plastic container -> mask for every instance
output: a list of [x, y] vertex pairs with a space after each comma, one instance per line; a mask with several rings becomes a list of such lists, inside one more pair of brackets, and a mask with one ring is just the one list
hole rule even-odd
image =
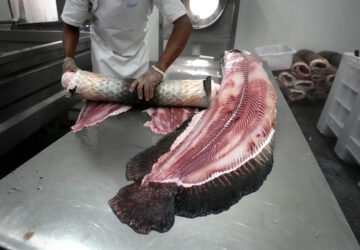
[[353, 55], [353, 53], [344, 53], [343, 57], [336, 76], [317, 125], [318, 130], [325, 135], [338, 137], [337, 143], [334, 150], [341, 159], [347, 162], [357, 162], [360, 166], [360, 58]]
[[290, 46], [285, 44], [277, 44], [273, 45], [269, 45], [255, 48], [256, 53], [264, 60], [268, 63], [269, 66], [272, 71], [288, 69], [292, 68], [291, 67], [293, 54], [296, 53], [296, 50]]

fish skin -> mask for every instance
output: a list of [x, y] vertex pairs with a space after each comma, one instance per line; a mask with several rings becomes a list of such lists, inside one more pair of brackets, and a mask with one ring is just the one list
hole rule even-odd
[[79, 131], [86, 127], [94, 125], [106, 119], [110, 116], [118, 115], [131, 109], [131, 106], [126, 105], [118, 103], [108, 102], [85, 101], [82, 108], [77, 121], [71, 128], [74, 133]]
[[211, 80], [210, 78], [203, 80], [167, 80], [162, 82], [155, 87], [154, 97], [148, 101], [138, 99], [137, 91], [130, 93], [130, 86], [134, 79], [123, 79], [125, 80], [105, 76], [91, 72], [79, 70], [73, 76], [70, 80], [69, 76], [64, 74], [63, 85], [66, 89], [68, 98], [70, 97], [94, 101], [119, 102], [126, 105], [139, 106], [143, 107], [160, 106], [187, 107], [194, 107], [205, 108], [209, 106], [214, 93], [218, 88]]

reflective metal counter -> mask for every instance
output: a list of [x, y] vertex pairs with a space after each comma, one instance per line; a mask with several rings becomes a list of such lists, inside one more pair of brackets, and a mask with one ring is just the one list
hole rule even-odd
[[[316, 161], [284, 99], [277, 87], [278, 97], [277, 107], [278, 111], [275, 140], [273, 170], [259, 190], [243, 198], [229, 210], [220, 214], [191, 219], [176, 216], [174, 226], [166, 233], [151, 232], [148, 236], [137, 234], [128, 226], [120, 222], [108, 206], [107, 201], [123, 186], [129, 184], [125, 178], [125, 164], [133, 155], [158, 141], [162, 137], [153, 133], [143, 125], [150, 117], [136, 109], [112, 118], [75, 134], [69, 133], [0, 181], [0, 245], [10, 249], [269, 249], [318, 249], [359, 249], [359, 246]], [[220, 70], [213, 69], [214, 75]]]

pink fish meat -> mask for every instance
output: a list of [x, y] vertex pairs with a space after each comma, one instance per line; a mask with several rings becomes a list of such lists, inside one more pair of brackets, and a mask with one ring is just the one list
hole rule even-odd
[[132, 107], [130, 106], [117, 103], [109, 102], [86, 101], [83, 106], [81, 110], [80, 114], [76, 123], [72, 128], [72, 132], [76, 132], [81, 130], [85, 127], [91, 126], [99, 122], [101, 122], [110, 116], [114, 116], [127, 111]]
[[150, 127], [152, 131], [163, 134], [167, 134], [173, 131], [183, 123], [187, 118], [191, 117], [194, 113], [198, 111], [198, 108], [193, 108], [165, 107], [160, 107], [156, 108], [151, 108], [144, 110], [151, 116], [152, 120], [143, 125]]
[[173, 132], [167, 135], [156, 144], [135, 156], [127, 164], [127, 178], [135, 183], [120, 189], [116, 196], [109, 201], [110, 206], [121, 221], [129, 225], [138, 233], [147, 233], [153, 230], [164, 232], [169, 230], [174, 222], [174, 215], [190, 217], [202, 216], [212, 213], [218, 213], [228, 209], [243, 196], [258, 189], [272, 168], [272, 140], [276, 115], [276, 95], [273, 87], [259, 61], [247, 53], [234, 51], [226, 52], [222, 61], [223, 78], [220, 91], [207, 109], [197, 113], [187, 120]]

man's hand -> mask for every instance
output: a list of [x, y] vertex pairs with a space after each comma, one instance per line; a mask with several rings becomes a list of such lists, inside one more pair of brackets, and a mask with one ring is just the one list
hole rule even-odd
[[76, 64], [72, 57], [66, 57], [63, 61], [63, 67], [62, 65], [63, 75], [66, 72], [75, 72], [79, 69]]
[[154, 96], [154, 90], [156, 85], [160, 83], [160, 82], [163, 78], [163, 75], [159, 72], [152, 68], [147, 72], [145, 73], [133, 82], [130, 86], [130, 93], [134, 92], [135, 88], [137, 88], [138, 97], [141, 101], [143, 98], [145, 94], [145, 100], [148, 101]]

